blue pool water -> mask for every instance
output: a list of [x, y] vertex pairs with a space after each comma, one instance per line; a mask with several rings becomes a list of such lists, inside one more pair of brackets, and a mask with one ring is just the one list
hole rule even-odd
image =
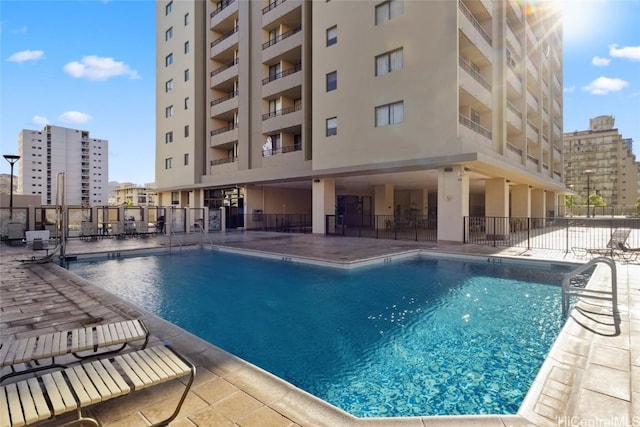
[[562, 325], [560, 283], [564, 270], [557, 268], [523, 268], [506, 265], [418, 258], [351, 270], [344, 270], [221, 253], [195, 251], [179, 255], [166, 255], [71, 263], [69, 269], [95, 284], [155, 314], [337, 406], [359, 417], [472, 414], [515, 414]]

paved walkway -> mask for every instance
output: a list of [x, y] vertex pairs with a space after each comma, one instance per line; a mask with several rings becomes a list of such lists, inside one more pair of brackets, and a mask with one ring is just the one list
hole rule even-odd
[[[12, 335], [23, 337], [95, 323], [141, 318], [152, 332], [151, 346], [160, 342], [169, 343], [197, 364], [196, 380], [179, 416], [172, 426], [388, 426], [476, 425], [481, 426], [568, 425], [640, 425], [640, 265], [617, 264], [620, 316], [614, 317], [610, 304], [581, 303], [568, 320], [517, 415], [468, 417], [421, 417], [397, 419], [357, 419], [173, 325], [106, 292], [54, 264], [26, 264], [18, 261], [31, 258], [34, 252], [22, 247], [1, 246], [0, 259], [0, 339]], [[334, 261], [349, 265], [362, 260], [395, 256], [412, 251], [425, 250], [455, 254], [469, 254], [493, 257], [510, 257], [559, 262], [585, 262], [561, 251], [508, 248], [504, 249], [469, 245], [437, 245], [432, 242], [412, 242], [272, 233], [251, 232], [123, 240], [69, 241], [67, 255], [95, 253], [118, 253], [145, 248], [179, 251], [189, 245], [209, 245], [275, 254], [293, 258]], [[185, 385], [175, 381], [93, 407], [88, 412], [107, 426], [146, 426], [167, 416]], [[598, 268], [589, 286], [604, 288], [608, 286], [609, 269]], [[58, 419], [44, 425], [59, 425]]]

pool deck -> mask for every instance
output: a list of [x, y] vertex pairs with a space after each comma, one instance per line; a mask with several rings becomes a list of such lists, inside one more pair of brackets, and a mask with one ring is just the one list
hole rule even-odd
[[[52, 263], [38, 264], [19, 262], [44, 254], [19, 246], [13, 247], [2, 245], [0, 249], [0, 339], [10, 336], [25, 337], [92, 324], [135, 318], [141, 318], [152, 332], [150, 344], [169, 343], [197, 365], [196, 380], [178, 417], [170, 426], [333, 426], [522, 426], [640, 425], [640, 265], [617, 263], [619, 316], [613, 316], [610, 303], [581, 303], [573, 311], [517, 414], [449, 417], [421, 417], [382, 419], [358, 419], [163, 320], [116, 297]], [[452, 255], [472, 255], [557, 262], [586, 262], [562, 251], [464, 245], [259, 232], [236, 232], [202, 235], [165, 236], [140, 239], [83, 241], [71, 239], [66, 250], [67, 256], [94, 253], [122, 253], [131, 250], [162, 248], [178, 251], [200, 244], [225, 249], [250, 251], [306, 260], [337, 262], [347, 266], [362, 260], [393, 257], [421, 250]], [[97, 418], [105, 426], [146, 426], [163, 418], [172, 410], [185, 384], [175, 381], [95, 406], [84, 412]], [[610, 270], [603, 266], [597, 269], [589, 286], [608, 289]], [[41, 424], [54, 425], [75, 418], [73, 414]]]

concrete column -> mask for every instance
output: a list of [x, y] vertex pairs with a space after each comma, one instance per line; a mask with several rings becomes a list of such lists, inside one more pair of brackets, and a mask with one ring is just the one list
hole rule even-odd
[[519, 185], [511, 187], [511, 217], [531, 217], [531, 190], [528, 185]]
[[[494, 178], [486, 181], [485, 186], [485, 222], [485, 226], [487, 239], [491, 239], [504, 240], [509, 232], [508, 221], [509, 211], [509, 185], [506, 178]], [[470, 223], [470, 231], [481, 231], [482, 224]], [[472, 220], [476, 222], [479, 220]]]
[[335, 181], [333, 178], [325, 178], [321, 179], [314, 179], [312, 186], [312, 234], [326, 234], [326, 231], [333, 232], [334, 230], [325, 230], [325, 221], [326, 215], [335, 215], [336, 204]]
[[220, 207], [220, 231], [223, 233], [227, 232], [226, 231], [226, 211], [224, 207]]
[[531, 192], [531, 217], [536, 219], [532, 221], [532, 227], [537, 228], [544, 227], [544, 219], [546, 216], [546, 197], [544, 189], [532, 189]]
[[421, 214], [425, 217], [429, 214], [428, 207], [428, 189], [423, 187], [422, 192], [422, 199], [421, 210]]
[[442, 241], [463, 242], [463, 231], [464, 217], [469, 216], [469, 178], [462, 166], [453, 166], [438, 169], [438, 240]]
[[386, 221], [393, 221], [394, 209], [394, 188], [393, 184], [374, 185], [374, 213], [376, 228], [384, 230]]
[[[550, 191], [546, 191], [546, 215], [544, 216], [551, 217], [556, 217], [560, 214], [559, 210], [558, 197], [558, 193]], [[563, 199], [564, 202], [564, 196]]]

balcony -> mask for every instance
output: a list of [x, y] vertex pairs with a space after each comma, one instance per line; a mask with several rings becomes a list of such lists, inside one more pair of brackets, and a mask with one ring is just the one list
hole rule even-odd
[[508, 43], [516, 50], [520, 49], [521, 46], [517, 36], [517, 32], [507, 21], [507, 25], [506, 36]]
[[292, 145], [285, 146], [271, 150], [263, 150], [262, 166], [265, 168], [280, 168], [295, 165], [304, 164], [304, 155], [302, 149], [302, 143]]
[[562, 138], [562, 129], [560, 125], [556, 122], [554, 121], [553, 123], [554, 139], [561, 138]]
[[280, 154], [284, 154], [296, 151], [301, 151], [302, 149], [302, 145], [301, 143], [297, 143], [292, 145], [269, 149], [263, 149], [263, 157], [273, 156], [276, 155]]
[[236, 58], [229, 63], [223, 65], [213, 70], [210, 75], [210, 87], [214, 87], [238, 75], [238, 65], [239, 60], [240, 59]]
[[492, 58], [492, 39], [491, 37], [461, 0], [459, 0], [458, 2], [460, 14], [464, 15], [459, 17], [459, 23], [460, 29], [474, 45], [476, 45], [486, 58]]
[[210, 147], [217, 147], [223, 144], [227, 144], [238, 140], [238, 125], [234, 123], [228, 126], [221, 128], [215, 129], [210, 132]]
[[232, 30], [224, 34], [213, 41], [210, 46], [210, 57], [213, 58], [217, 55], [229, 49], [235, 45], [239, 42], [238, 30], [238, 26], [235, 26]]
[[278, 20], [284, 16], [290, 13], [296, 9], [302, 6], [304, 0], [275, 0], [268, 5], [262, 9], [263, 16], [262, 17], [262, 26], [265, 27], [271, 23]]
[[526, 101], [529, 108], [529, 111], [535, 115], [536, 116], [538, 116], [539, 112], [539, 105], [538, 98], [534, 95], [531, 92], [527, 91]]
[[527, 70], [528, 74], [531, 78], [537, 82], [539, 82], [539, 74], [534, 62], [528, 55], [526, 60], [527, 66]]
[[219, 23], [225, 20], [238, 11], [238, 3], [234, 0], [224, 0], [215, 10], [211, 12], [210, 17], [210, 28], [214, 28]]
[[554, 111], [553, 112], [554, 116], [558, 116], [562, 114], [562, 108], [554, 96], [553, 103], [553, 107]]
[[492, 138], [492, 132], [479, 124], [473, 121], [467, 117], [459, 113], [459, 123], [465, 127], [469, 129], [489, 140], [493, 139]]
[[263, 51], [262, 54], [262, 62], [265, 63], [274, 58], [283, 55], [287, 52], [301, 46], [303, 42], [303, 36], [302, 27], [298, 26], [262, 44]]
[[238, 108], [238, 89], [226, 95], [216, 99], [210, 102], [210, 117], [214, 117], [228, 111], [233, 110]]
[[262, 132], [266, 134], [274, 132], [278, 130], [288, 129], [302, 124], [303, 115], [302, 112], [302, 103], [279, 110], [263, 114], [262, 117], [263, 122], [262, 125]]
[[518, 0], [507, 0], [507, 4], [508, 3], [513, 14], [521, 23], [522, 21], [522, 11], [520, 7], [520, 1]]
[[522, 114], [511, 102], [507, 101], [507, 120], [512, 126], [521, 131], [522, 131]]
[[553, 78], [553, 83], [555, 91], [559, 93], [562, 93], [562, 86], [559, 81], [556, 75], [554, 75]]
[[539, 131], [537, 127], [530, 121], [527, 121], [527, 138], [533, 142], [537, 144], [539, 140]]
[[460, 73], [460, 86], [471, 95], [486, 106], [490, 108], [492, 104], [491, 84], [484, 79], [464, 58], [459, 57], [459, 66], [467, 73]]
[[288, 89], [301, 86], [303, 82], [303, 73], [298, 72], [302, 70], [302, 64], [296, 64], [295, 66], [265, 78], [262, 81], [263, 86], [262, 95], [265, 99], [271, 97], [276, 94], [281, 93]]
[[237, 171], [237, 166], [238, 156], [234, 157], [229, 157], [213, 160], [210, 161], [210, 175], [221, 175], [236, 171]]
[[526, 25], [526, 34], [529, 39], [529, 44], [535, 46], [537, 45], [538, 41], [538, 39], [532, 27], [528, 22]]

